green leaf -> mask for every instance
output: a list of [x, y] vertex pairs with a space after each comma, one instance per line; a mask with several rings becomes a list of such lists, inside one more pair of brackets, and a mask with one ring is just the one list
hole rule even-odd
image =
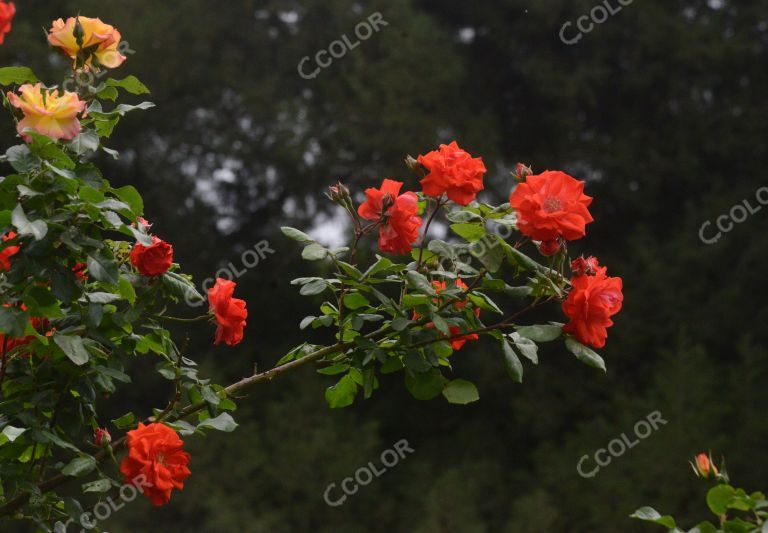
[[89, 274], [92, 277], [96, 280], [112, 284], [117, 284], [119, 280], [117, 263], [113, 260], [99, 253], [95, 253], [87, 256], [87, 266]]
[[13, 442], [22, 434], [27, 431], [27, 428], [17, 428], [9, 425], [4, 428], [0, 434], [0, 445], [1, 445], [7, 442]]
[[309, 261], [314, 261], [321, 260], [327, 257], [329, 252], [325, 247], [317, 243], [312, 243], [305, 247], [302, 252], [302, 258]]
[[130, 412], [116, 419], [113, 419], [112, 422], [116, 427], [120, 429], [124, 429], [130, 427], [134, 424], [135, 418], [134, 413]]
[[502, 344], [505, 361], [505, 365], [507, 372], [513, 380], [519, 383], [522, 383], [523, 377], [523, 366], [519, 358], [515, 352], [511, 344], [505, 339]]
[[203, 429], [208, 428], [226, 432], [231, 432], [235, 430], [238, 425], [232, 417], [232, 416], [227, 413], [222, 413], [216, 417], [205, 420], [197, 425], [198, 429]]
[[23, 173], [38, 169], [41, 164], [40, 158], [32, 153], [27, 145], [17, 145], [10, 148], [6, 151], [6, 156], [8, 161], [15, 170]]
[[20, 85], [26, 83], [35, 83], [39, 81], [30, 68], [21, 66], [19, 67], [6, 67], [0, 68], [0, 85], [5, 86], [16, 84]]
[[303, 232], [294, 228], [288, 227], [281, 227], [282, 233], [292, 239], [305, 244], [313, 243], [314, 241], [310, 236]]
[[78, 457], [69, 462], [62, 470], [63, 475], [75, 477], [83, 476], [93, 471], [96, 467], [96, 462], [94, 458], [90, 456], [85, 457]]
[[454, 232], [469, 242], [475, 242], [480, 240], [486, 236], [487, 234], [485, 227], [481, 224], [467, 223], [457, 223], [450, 226]]
[[534, 325], [532, 326], [522, 326], [517, 328], [517, 332], [521, 336], [536, 342], [549, 342], [558, 339], [562, 333], [562, 326], [558, 325]]
[[437, 294], [434, 287], [424, 275], [416, 271], [411, 270], [406, 273], [406, 280], [409, 286], [417, 290], [418, 292], [432, 296], [436, 296]]
[[95, 131], [88, 129], [84, 130], [69, 143], [69, 146], [76, 154], [81, 155], [91, 151], [96, 151], [99, 146], [99, 136]]
[[88, 362], [90, 356], [84, 345], [82, 337], [77, 336], [67, 335], [59, 333], [54, 333], [53, 337], [54, 341], [64, 352], [73, 363], [80, 366]]
[[189, 303], [193, 303], [203, 301], [204, 297], [200, 294], [193, 284], [186, 278], [174, 272], [167, 272], [161, 276], [163, 286], [167, 288], [170, 293], [180, 299], [182, 299]]
[[107, 492], [111, 489], [112, 485], [111, 481], [108, 479], [100, 479], [95, 481], [83, 484], [82, 489], [84, 493], [103, 493]]
[[23, 337], [30, 319], [29, 313], [17, 307], [12, 307], [0, 306], [0, 333], [4, 334], [10, 337]]
[[105, 81], [105, 85], [109, 87], [117, 87], [123, 89], [128, 92], [135, 95], [148, 94], [151, 92], [149, 90], [137, 77], [130, 75], [125, 78], [118, 80], [110, 78]]
[[735, 495], [735, 489], [729, 485], [720, 484], [714, 487], [708, 491], [706, 498], [707, 504], [712, 512], [716, 515], [719, 516], [726, 514], [731, 501]]
[[23, 236], [32, 236], [38, 241], [43, 239], [47, 233], [48, 227], [44, 220], [36, 220], [32, 222], [28, 219], [20, 203], [16, 207], [12, 213], [12, 223], [17, 229], [19, 234]]
[[646, 506], [639, 509], [629, 517], [645, 521], [655, 523], [671, 529], [673, 529], [677, 527], [674, 519], [668, 515], [663, 516], [657, 511], [651, 507]]
[[479, 394], [476, 386], [472, 383], [465, 380], [457, 379], [449, 382], [442, 391], [443, 396], [447, 399], [449, 403], [464, 405], [479, 400]]
[[359, 293], [347, 293], [344, 298], [344, 304], [347, 309], [354, 310], [364, 307], [369, 306], [370, 304], [369, 300]]
[[570, 336], [567, 336], [565, 342], [566, 348], [577, 357], [578, 360], [592, 367], [600, 369], [606, 372], [606, 366], [602, 357], [588, 347], [580, 343]]
[[328, 286], [325, 280], [316, 280], [306, 284], [301, 287], [300, 292], [301, 295], [310, 296], [319, 294], [323, 292]]
[[141, 216], [144, 210], [144, 205], [142, 197], [135, 187], [129, 185], [116, 189], [112, 189], [112, 191], [118, 198], [129, 206], [132, 213], [136, 216]]
[[135, 290], [130, 282], [127, 278], [121, 276], [118, 283], [118, 288], [120, 295], [132, 305], [136, 302], [136, 295]]
[[538, 347], [535, 342], [527, 338], [522, 337], [519, 333], [513, 332], [509, 337], [521, 354], [535, 364], [539, 363], [538, 354]]
[[415, 373], [408, 370], [405, 374], [405, 384], [407, 389], [413, 397], [419, 400], [429, 400], [434, 398], [441, 393], [446, 383], [446, 379], [438, 369], [432, 369], [424, 373]]
[[470, 245], [470, 253], [473, 257], [477, 258], [490, 273], [494, 273], [499, 270], [503, 262], [505, 256], [503, 247], [498, 243], [503, 242], [496, 235], [490, 235], [489, 237]]
[[343, 408], [351, 405], [354, 401], [357, 391], [358, 386], [352, 376], [348, 374], [340, 379], [338, 383], [326, 389], [325, 394], [325, 398], [330, 408]]

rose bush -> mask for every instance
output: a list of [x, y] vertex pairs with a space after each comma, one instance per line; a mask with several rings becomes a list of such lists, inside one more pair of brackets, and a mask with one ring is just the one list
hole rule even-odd
[[[485, 337], [498, 345], [501, 368], [516, 382], [523, 381], [523, 360], [538, 364], [538, 344], [558, 341], [581, 362], [605, 371], [605, 361], [587, 345], [601, 346], [623, 299], [620, 278], [610, 278], [594, 258], [569, 261], [568, 242], [584, 236], [591, 199], [583, 194], [584, 183], [558, 171], [534, 176], [529, 168], [518, 164], [512, 202], [494, 206], [478, 200], [487, 167], [453, 142], [407, 162], [411, 182], [421, 182], [422, 190], [406, 191], [406, 181], [384, 180], [380, 188], [366, 189], [362, 203], [341, 183], [329, 188], [328, 197], [347, 212], [352, 233], [350, 247], [329, 248], [297, 229], [283, 227], [283, 233], [301, 244], [303, 260], [328, 263], [333, 275], [293, 279], [301, 295], [322, 300], [318, 314], [300, 320], [301, 330], [328, 328], [335, 339], [330, 343], [301, 342], [270, 368], [225, 387], [200, 376], [193, 355], [175, 343], [167, 323], [209, 321], [214, 343], [234, 346], [244, 341], [248, 310], [234, 282], [221, 279], [208, 291], [209, 312], [189, 319], [168, 314], [173, 305], [204, 300], [173, 260], [173, 246], [150, 232], [140, 193], [131, 186], [114, 188], [91, 161], [96, 151], [119, 157], [106, 144], [124, 114], [153, 107], [150, 102], [116, 104], [122, 94], [131, 98], [149, 93], [136, 77], [107, 78], [102, 69], [119, 67], [126, 59], [117, 53], [121, 33], [98, 19], [79, 17], [53, 22], [48, 39], [52, 46], [72, 60], [72, 73], [99, 72], [97, 85], [81, 85], [76, 94], [45, 85], [26, 67], [0, 67], [0, 85], [9, 88], [3, 99], [22, 141], [1, 156], [10, 171], [0, 182], [0, 283], [0, 516], [30, 520], [46, 532], [81, 520], [88, 508], [131, 483], [156, 505], [165, 505], [187, 480], [193, 460], [183, 449], [182, 436], [235, 429], [235, 398], [247, 388], [313, 363], [330, 382], [324, 397], [331, 408], [341, 408], [373, 395], [383, 374], [401, 373], [405, 387], [418, 400], [443, 397], [452, 404], [467, 404], [480, 398], [473, 382], [454, 376], [452, 360]], [[148, 413], [131, 413], [106, 421], [103, 408], [120, 385], [131, 386], [127, 370], [138, 357], [156, 357], [156, 370], [174, 389], [168, 403]], [[357, 252], [377, 233], [379, 252], [368, 265], [359, 264]], [[430, 225], [443, 216], [454, 235], [446, 240], [429, 238]], [[525, 324], [525, 313], [548, 305], [552, 322]], [[68, 482], [80, 484], [79, 497], [64, 496], [57, 489]], [[571, 318], [567, 327], [557, 320], [563, 315]]]

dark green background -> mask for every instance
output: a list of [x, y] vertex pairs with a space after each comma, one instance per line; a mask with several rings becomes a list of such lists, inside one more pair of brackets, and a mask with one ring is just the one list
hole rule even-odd
[[[457, 373], [478, 383], [482, 401], [465, 408], [412, 400], [397, 377], [385, 379], [375, 398], [340, 412], [325, 407], [322, 390], [331, 382], [308, 369], [259, 387], [240, 403], [238, 432], [189, 440], [193, 475], [168, 506], [157, 511], [141, 500], [113, 515], [107, 531], [520, 533], [653, 531], [626, 517], [646, 503], [677, 516], [688, 528], [706, 517], [705, 484], [696, 480], [685, 461], [703, 449], [726, 455], [733, 481], [749, 490], [768, 489], [766, 390], [768, 383], [765, 264], [768, 257], [765, 207], [712, 246], [699, 241], [699, 228], [767, 184], [768, 3], [762, 0], [644, 0], [633, 3], [569, 47], [558, 38], [562, 24], [588, 12], [598, 0], [178, 1], [106, 1], [18, 0], [15, 27], [0, 50], [1, 64], [28, 64], [50, 84], [61, 80], [67, 64], [47, 48], [43, 31], [55, 17], [98, 16], [119, 28], [134, 51], [117, 75], [135, 74], [151, 88], [156, 109], [127, 117], [108, 144], [124, 153], [121, 162], [100, 161], [111, 180], [140, 188], [156, 233], [174, 245], [176, 259], [201, 281], [265, 238], [276, 252], [239, 280], [238, 294], [250, 303], [246, 341], [235, 349], [211, 347], [212, 331], [192, 331], [192, 352], [208, 373], [225, 382], [273, 364], [286, 349], [306, 338], [297, 325], [318, 303], [299, 296], [288, 281], [313, 270], [300, 262], [298, 248], [278, 233], [279, 225], [309, 228], [324, 212], [323, 189], [340, 177], [356, 192], [386, 177], [405, 179], [416, 189], [401, 161], [405, 154], [417, 155], [453, 139], [484, 159], [490, 171], [483, 199], [500, 204], [513, 186], [508, 170], [520, 159], [540, 170], [559, 168], [587, 181], [596, 222], [576, 249], [596, 253], [625, 284], [625, 304], [603, 352], [610, 370], [606, 376], [580, 364], [559, 345], [544, 350], [540, 367], [528, 367], [522, 387], [507, 379], [497, 347], [476, 342], [456, 356]], [[325, 487], [352, 474], [402, 438], [417, 451], [337, 509], [323, 503]], [[310, 81], [299, 77], [296, 66], [378, 10], [389, 25]], [[575, 465], [657, 409], [669, 423], [590, 479], [579, 478]], [[103, 403], [106, 415], [161, 405], [169, 392], [145, 360], [136, 362], [133, 388]], [[14, 143], [11, 121], [4, 120], [2, 146]], [[221, 180], [225, 167], [235, 179]]]

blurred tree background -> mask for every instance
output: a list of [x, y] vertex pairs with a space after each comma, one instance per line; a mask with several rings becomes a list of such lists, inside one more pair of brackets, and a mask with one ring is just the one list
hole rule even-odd
[[[321, 194], [339, 177], [358, 193], [386, 176], [413, 181], [401, 160], [454, 139], [474, 154], [483, 156], [489, 169], [485, 199], [501, 203], [514, 185], [508, 170], [519, 160], [539, 170], [559, 168], [587, 181], [596, 221], [581, 249], [595, 252], [625, 284], [625, 305], [603, 353], [610, 369], [606, 376], [580, 364], [559, 346], [547, 350], [519, 387], [506, 377], [498, 348], [480, 343], [466, 348], [454, 360], [480, 387], [481, 401], [465, 408], [412, 400], [397, 379], [385, 381], [373, 398], [342, 411], [329, 411], [322, 396], [330, 381], [308, 369], [256, 388], [241, 404], [235, 434], [189, 439], [193, 476], [167, 507], [157, 510], [141, 500], [114, 514], [104, 527], [112, 532], [155, 531], [506, 533], [648, 531], [626, 517], [646, 503], [692, 524], [705, 517], [704, 485], [695, 480], [685, 461], [702, 449], [726, 456], [733, 481], [749, 489], [768, 489], [768, 418], [766, 414], [768, 296], [763, 274], [768, 254], [765, 208], [709, 246], [699, 240], [699, 227], [755, 193], [766, 181], [768, 122], [768, 3], [762, 0], [648, 0], [633, 2], [570, 47], [558, 38], [563, 24], [591, 11], [597, 0], [364, 0], [253, 0], [161, 2], [154, 0], [18, 0], [14, 29], [0, 50], [3, 65], [28, 64], [50, 84], [62, 79], [67, 62], [48, 49], [43, 35], [53, 19], [78, 14], [99, 17], [120, 29], [134, 53], [116, 75], [135, 74], [149, 86], [158, 109], [127, 117], [111, 140], [124, 158], [99, 161], [115, 184], [133, 184], [143, 193], [155, 233], [174, 244], [176, 259], [200, 281], [231, 262], [239, 269], [241, 252], [266, 239], [274, 252], [238, 279], [238, 294], [250, 303], [246, 341], [236, 349], [213, 348], [210, 333], [191, 332], [190, 354], [221, 380], [243, 377], [257, 364], [264, 370], [311, 332], [298, 332], [298, 323], [318, 303], [299, 296], [289, 280], [311, 271], [298, 260], [299, 250], [278, 232], [282, 224], [333, 234], [344, 228]], [[323, 492], [404, 438], [416, 452], [337, 508], [325, 505]], [[658, 409], [669, 423], [588, 480], [578, 476], [575, 465]], [[388, 25], [310, 80], [298, 75], [298, 61], [323, 49], [377, 11]], [[131, 404], [147, 409], [167, 399], [170, 387], [143, 371], [148, 361], [137, 361], [133, 389], [108, 400], [117, 417]], [[0, 132], [4, 147], [14, 143], [10, 122]]]

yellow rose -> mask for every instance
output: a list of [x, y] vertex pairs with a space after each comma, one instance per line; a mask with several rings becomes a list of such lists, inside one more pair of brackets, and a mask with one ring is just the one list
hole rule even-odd
[[[121, 39], [121, 33], [110, 25], [106, 24], [98, 18], [80, 17], [69, 17], [65, 23], [63, 19], [54, 20], [52, 27], [49, 31], [48, 40], [52, 46], [60, 48], [67, 55], [75, 61], [80, 50], [96, 47], [85, 60], [86, 65], [91, 66], [94, 55], [100, 65], [109, 68], [115, 68], [119, 66], [125, 61], [126, 57], [122, 55], [118, 49]], [[82, 47], [78, 46], [75, 34], [76, 23], [78, 19], [82, 28]]]
[[58, 90], [52, 90], [44, 89], [41, 83], [35, 85], [25, 84], [19, 88], [19, 95], [12, 92], [7, 93], [9, 102], [24, 113], [24, 118], [17, 124], [17, 131], [28, 143], [31, 139], [23, 132], [28, 128], [40, 134], [55, 140], [63, 139], [70, 140], [77, 136], [81, 130], [81, 126], [78, 116], [86, 110], [86, 103], [80, 100], [77, 94], [65, 91], [60, 97]]

